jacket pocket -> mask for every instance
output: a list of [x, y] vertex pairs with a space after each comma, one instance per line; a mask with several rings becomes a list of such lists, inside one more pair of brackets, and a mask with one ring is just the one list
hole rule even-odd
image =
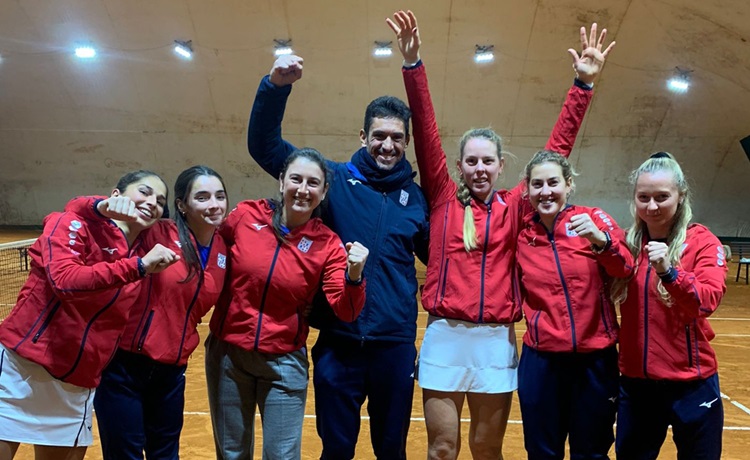
[[62, 303], [58, 301], [52, 308], [48, 315], [32, 339], [32, 343], [36, 343], [48, 327], [61, 304]]
[[149, 314], [138, 341], [137, 347], [137, 351], [141, 351], [145, 342], [154, 314], [154, 310], [150, 310]]

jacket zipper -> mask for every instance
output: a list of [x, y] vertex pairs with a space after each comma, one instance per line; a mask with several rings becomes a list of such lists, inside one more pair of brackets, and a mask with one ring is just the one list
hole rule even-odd
[[281, 243], [277, 242], [277, 247], [275, 251], [264, 287], [260, 305], [259, 309], [258, 320], [254, 345], [254, 351], [258, 351], [259, 344], [262, 327], [263, 313], [265, 305], [266, 298], [275, 266], [281, 246]]
[[649, 263], [646, 273], [645, 279], [643, 297], [644, 295], [644, 324], [643, 328], [644, 332], [643, 349], [643, 369], [644, 377], [648, 378], [647, 364], [648, 354], [648, 324], [649, 294], [648, 296], [649, 288], [649, 282], [651, 271], [651, 267]]
[[184, 322], [182, 335], [176, 359], [174, 365], [178, 364], [181, 358], [190, 318], [192, 310], [193, 310], [196, 303], [202, 287], [204, 281], [205, 275], [205, 269], [201, 266], [200, 278], [199, 278], [195, 293], [187, 310], [185, 317], [185, 322]]
[[[577, 353], [577, 344], [575, 322], [568, 288], [562, 270], [554, 236], [552, 233], [547, 232], [548, 239], [550, 241], [559, 275], [565, 298], [567, 308], [570, 320], [573, 353]], [[557, 217], [555, 217], [556, 222]]]
[[688, 365], [691, 369], [693, 366], [693, 361], [692, 350], [690, 333], [690, 329], [689, 325], [686, 325], [685, 327], [686, 345], [687, 347]]
[[483, 318], [485, 299], [485, 270], [486, 266], [487, 250], [489, 239], [491, 215], [491, 206], [494, 199], [494, 192], [493, 192], [487, 205], [487, 212], [485, 230], [485, 236], [483, 248], [481, 272], [480, 289], [480, 299], [478, 323], [485, 323]]
[[441, 284], [439, 301], [435, 306], [434, 310], [436, 310], [438, 305], [442, 304], [443, 299], [444, 299], [447, 282], [447, 277], [450, 259], [446, 259], [444, 265], [443, 275]]

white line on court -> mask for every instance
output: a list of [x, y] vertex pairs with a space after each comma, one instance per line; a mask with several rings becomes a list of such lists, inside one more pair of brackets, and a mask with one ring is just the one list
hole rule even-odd
[[747, 414], [750, 415], [750, 409], [749, 409], [745, 406], [737, 401], [733, 400], [727, 395], [722, 392], [721, 395], [722, 398], [727, 400], [731, 402], [731, 404], [738, 408]]
[[[750, 427], [728, 426], [724, 426], [723, 429], [727, 431], [750, 431]], [[184, 415], [206, 416], [210, 415], [209, 412], [204, 412], [200, 411], [198, 412], [184, 412]], [[424, 422], [425, 419], [422, 417], [412, 417], [409, 421], [416, 422]], [[509, 420], [508, 423], [511, 424], [522, 424], [522, 420]], [[303, 416], [306, 419], [314, 419], [317, 417], [311, 414], [307, 414]], [[463, 423], [469, 423], [470, 419], [463, 418], [459, 420]], [[368, 416], [361, 416], [361, 420], [368, 420], [371, 418]], [[256, 413], [256, 417], [260, 417], [260, 414]], [[726, 397], [723, 393], [721, 397]]]

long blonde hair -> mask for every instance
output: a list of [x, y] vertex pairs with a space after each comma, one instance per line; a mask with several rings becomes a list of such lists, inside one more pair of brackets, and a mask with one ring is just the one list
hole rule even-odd
[[[472, 196], [469, 188], [462, 174], [459, 174], [458, 183], [457, 198], [464, 207], [463, 239], [465, 250], [468, 252], [477, 248], [476, 235], [476, 230], [473, 213], [471, 207]], [[464, 149], [469, 140], [476, 138], [482, 138], [494, 143], [497, 149], [498, 160], [502, 159], [502, 139], [495, 131], [488, 127], [470, 129], [463, 134], [459, 142], [459, 150], [460, 152], [459, 161], [462, 161], [464, 154]]]
[[[633, 193], [630, 208], [635, 223], [628, 229], [626, 240], [628, 247], [636, 262], [636, 267], [632, 277], [625, 279], [617, 279], [613, 284], [612, 292], [614, 301], [620, 304], [626, 299], [628, 282], [637, 274], [639, 258], [642, 250], [644, 236], [648, 234], [647, 226], [637, 214], [635, 203], [635, 187], [641, 174], [662, 171], [671, 173], [678, 191], [680, 200], [667, 237], [668, 252], [667, 257], [673, 267], [679, 267], [683, 243], [685, 242], [687, 229], [692, 219], [691, 195], [689, 185], [679, 164], [669, 152], [657, 152], [630, 174], [630, 182], [633, 187]], [[671, 305], [672, 301], [671, 297], [659, 279], [657, 287], [662, 300], [666, 305]]]

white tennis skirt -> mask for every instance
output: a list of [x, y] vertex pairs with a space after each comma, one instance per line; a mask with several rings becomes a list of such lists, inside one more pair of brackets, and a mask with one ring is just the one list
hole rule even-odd
[[94, 394], [94, 389], [85, 388], [63, 382], [54, 378], [41, 366], [22, 357], [0, 344], [0, 439], [6, 441], [49, 446], [73, 447], [78, 446], [88, 446], [92, 444], [92, 413]]
[[464, 392], [494, 394], [512, 392], [518, 388], [517, 377], [518, 357], [514, 324], [481, 324], [437, 317], [430, 315], [418, 359], [417, 376], [420, 388], [448, 392]]

